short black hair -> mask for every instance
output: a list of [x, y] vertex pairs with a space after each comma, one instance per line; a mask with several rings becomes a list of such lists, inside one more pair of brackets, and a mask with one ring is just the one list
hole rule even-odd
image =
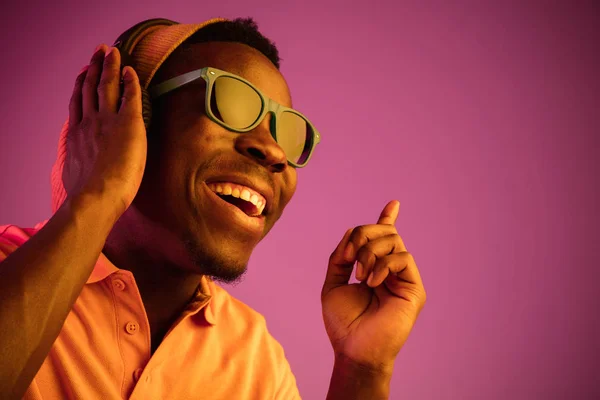
[[279, 56], [279, 52], [274, 42], [264, 36], [258, 29], [258, 25], [251, 16], [246, 18], [238, 18], [231, 21], [225, 21], [213, 23], [199, 30], [187, 39], [177, 50], [181, 49], [185, 50], [189, 45], [193, 44], [209, 42], [235, 42], [244, 44], [254, 48], [264, 54], [279, 70], [281, 60]]

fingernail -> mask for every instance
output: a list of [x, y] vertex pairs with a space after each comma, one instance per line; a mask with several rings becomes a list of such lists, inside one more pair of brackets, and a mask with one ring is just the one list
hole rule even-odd
[[363, 266], [361, 262], [357, 262], [357, 279], [360, 280], [360, 279], [363, 275]]
[[374, 274], [375, 273], [371, 272], [367, 280], [367, 283], [370, 287], [372, 284], [373, 278]]
[[112, 52], [114, 48], [112, 47], [108, 47], [105, 52], [105, 57], [108, 57]]
[[353, 244], [351, 241], [347, 246], [344, 253], [344, 257], [346, 261], [352, 261], [353, 249]]

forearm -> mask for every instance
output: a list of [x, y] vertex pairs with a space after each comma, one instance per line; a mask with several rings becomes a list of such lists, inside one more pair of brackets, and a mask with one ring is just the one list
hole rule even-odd
[[116, 221], [115, 216], [108, 213], [110, 204], [95, 198], [81, 196], [76, 199], [67, 201], [39, 232], [11, 254], [0, 265], [0, 370], [0, 397], [21, 398], [46, 357], [59, 333], [66, 318], [89, 276], [101, 251], [108, 234]]
[[359, 366], [345, 360], [336, 358], [333, 370], [328, 393], [327, 400], [362, 400], [366, 399], [373, 400], [388, 399], [392, 372], [392, 368], [377, 371]]

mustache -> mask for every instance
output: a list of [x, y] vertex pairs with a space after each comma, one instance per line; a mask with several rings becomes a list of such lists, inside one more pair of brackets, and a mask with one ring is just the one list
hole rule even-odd
[[247, 176], [253, 179], [260, 180], [267, 183], [274, 192], [275, 188], [275, 183], [272, 174], [264, 167], [248, 160], [241, 158], [232, 159], [231, 157], [225, 157], [220, 154], [203, 163], [202, 168], [206, 175], [214, 175], [225, 174], [229, 172], [233, 172]]

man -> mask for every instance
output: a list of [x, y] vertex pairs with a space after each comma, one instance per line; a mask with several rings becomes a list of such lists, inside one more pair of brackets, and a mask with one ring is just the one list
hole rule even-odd
[[[122, 68], [119, 49], [101, 44], [76, 81], [69, 109], [69, 119], [61, 135], [58, 160], [53, 171], [53, 217], [33, 229], [0, 226], [0, 287], [1, 397], [34, 399], [65, 398], [106, 399], [119, 398], [152, 399], [299, 399], [295, 380], [280, 345], [269, 335], [263, 317], [229, 295], [214, 281], [237, 281], [245, 271], [252, 250], [278, 220], [295, 191], [297, 175], [309, 159], [320, 137], [308, 119], [293, 109], [289, 88], [280, 72], [277, 48], [259, 33], [252, 19], [229, 21], [215, 19], [199, 25], [174, 25], [149, 28], [133, 52], [134, 65]], [[387, 399], [395, 359], [425, 302], [425, 292], [416, 266], [394, 227], [400, 204], [394, 200], [385, 206], [376, 224], [349, 229], [331, 255], [321, 296], [324, 322], [336, 357], [327, 399]], [[148, 88], [152, 99], [152, 119], [147, 130], [142, 111], [142, 89]], [[356, 262], [358, 284], [347, 284]]]

